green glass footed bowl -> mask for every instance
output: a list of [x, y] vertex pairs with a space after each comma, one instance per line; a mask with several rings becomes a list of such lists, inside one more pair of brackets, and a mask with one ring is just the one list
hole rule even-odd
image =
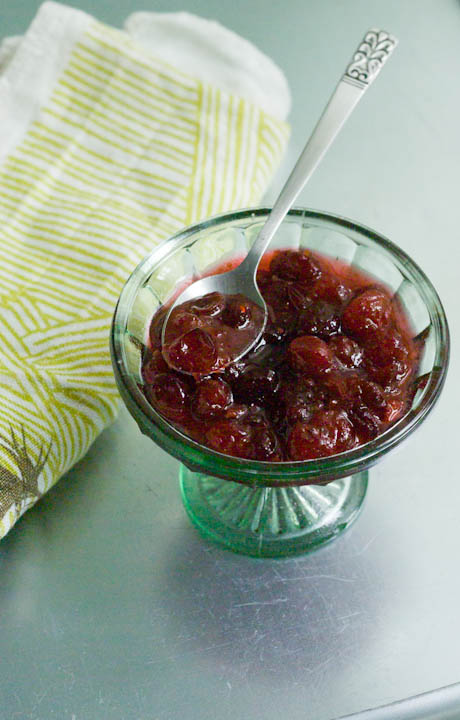
[[414, 336], [423, 339], [423, 349], [412, 406], [402, 418], [374, 440], [352, 450], [322, 459], [275, 463], [247, 460], [221, 454], [188, 438], [155, 411], [144, 396], [141, 366], [151, 318], [161, 305], [167, 302], [178, 286], [211, 271], [224, 261], [245, 256], [269, 213], [269, 208], [257, 208], [223, 214], [183, 230], [154, 249], [135, 269], [122, 290], [114, 315], [111, 333], [111, 354], [116, 381], [123, 400], [142, 431], [164, 450], [181, 461], [180, 478], [183, 501], [189, 517], [203, 535], [235, 551], [257, 556], [277, 557], [305, 552], [337, 537], [357, 517], [366, 493], [369, 468], [413, 432], [431, 410], [440, 394], [447, 372], [449, 353], [449, 332], [444, 310], [434, 287], [420, 268], [397, 246], [367, 227], [335, 215], [304, 209], [292, 209], [287, 215], [269, 248], [307, 248], [350, 264], [385, 284], [397, 297], [409, 317]]

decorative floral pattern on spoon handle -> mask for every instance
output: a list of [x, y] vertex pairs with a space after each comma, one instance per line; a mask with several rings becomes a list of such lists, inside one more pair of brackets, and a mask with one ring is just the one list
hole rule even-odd
[[362, 42], [359, 46], [345, 72], [343, 80], [364, 89], [371, 84], [384, 64], [395, 48], [398, 42], [396, 38], [383, 30], [371, 29], [366, 34]]

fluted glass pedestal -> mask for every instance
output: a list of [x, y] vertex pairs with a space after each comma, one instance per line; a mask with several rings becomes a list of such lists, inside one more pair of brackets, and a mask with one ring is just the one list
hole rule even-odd
[[308, 552], [334, 539], [354, 521], [360, 510], [366, 493], [368, 478], [367, 471], [323, 485], [308, 485], [293, 487], [250, 487], [237, 483], [194, 472], [181, 465], [180, 478], [183, 501], [190, 519], [204, 536], [236, 552], [259, 557], [281, 557]]

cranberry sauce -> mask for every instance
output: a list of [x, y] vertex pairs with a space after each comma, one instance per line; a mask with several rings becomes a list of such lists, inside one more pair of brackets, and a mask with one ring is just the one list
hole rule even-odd
[[[259, 310], [242, 296], [227, 296], [213, 293], [180, 306], [175, 316], [175, 338], [162, 350], [161, 331], [166, 310], [160, 310], [152, 319], [143, 365], [144, 391], [148, 400], [159, 413], [194, 440], [224, 454], [260, 461], [304, 460], [338, 454], [374, 439], [406, 412], [412, 398], [414, 375], [418, 364], [420, 349], [411, 337], [409, 324], [400, 307], [385, 287], [349, 266], [306, 251], [283, 250], [265, 254], [257, 274], [258, 285], [268, 307], [269, 317], [264, 334], [256, 347], [239, 361], [227, 364], [241, 338], [245, 341], [256, 319], [253, 313]], [[176, 371], [171, 366], [182, 368], [187, 374]]]
[[216, 291], [199, 298], [185, 302], [173, 309], [167, 324], [162, 353], [169, 366], [177, 371], [190, 374], [197, 377], [222, 370], [239, 357], [253, 344], [262, 328], [264, 315], [262, 308], [241, 294], [224, 296]]

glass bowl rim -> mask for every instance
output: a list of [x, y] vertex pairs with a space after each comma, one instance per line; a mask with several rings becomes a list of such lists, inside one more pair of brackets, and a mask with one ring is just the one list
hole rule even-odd
[[[300, 207], [291, 208], [286, 216], [314, 220], [359, 233], [384, 250], [410, 271], [411, 276], [422, 296], [439, 339], [435, 349], [436, 356], [422, 400], [415, 410], [411, 409], [398, 421], [375, 439], [345, 452], [317, 459], [275, 462], [259, 461], [225, 455], [194, 441], [172, 425], [154, 410], [126, 368], [123, 344], [133, 300], [153, 269], [191, 237], [211, 228], [227, 225], [233, 221], [250, 220], [265, 217], [272, 209], [267, 206], [257, 206], [219, 214], [185, 227], [155, 247], [134, 269], [122, 289], [114, 312], [110, 335], [110, 344], [114, 373], [121, 396], [143, 432], [156, 440], [159, 445], [194, 469], [206, 470], [208, 460], [215, 475], [221, 470], [223, 478], [236, 472], [248, 477], [264, 476], [265, 481], [282, 481], [284, 476], [302, 476], [304, 480], [309, 477], [336, 478], [351, 474], [370, 466], [409, 435], [425, 418], [437, 401], [445, 381], [449, 361], [450, 339], [446, 315], [437, 292], [429, 279], [413, 259], [392, 241], [363, 224], [333, 213]], [[168, 438], [168, 442], [159, 442], [159, 435]], [[180, 450], [174, 446], [180, 443]]]

